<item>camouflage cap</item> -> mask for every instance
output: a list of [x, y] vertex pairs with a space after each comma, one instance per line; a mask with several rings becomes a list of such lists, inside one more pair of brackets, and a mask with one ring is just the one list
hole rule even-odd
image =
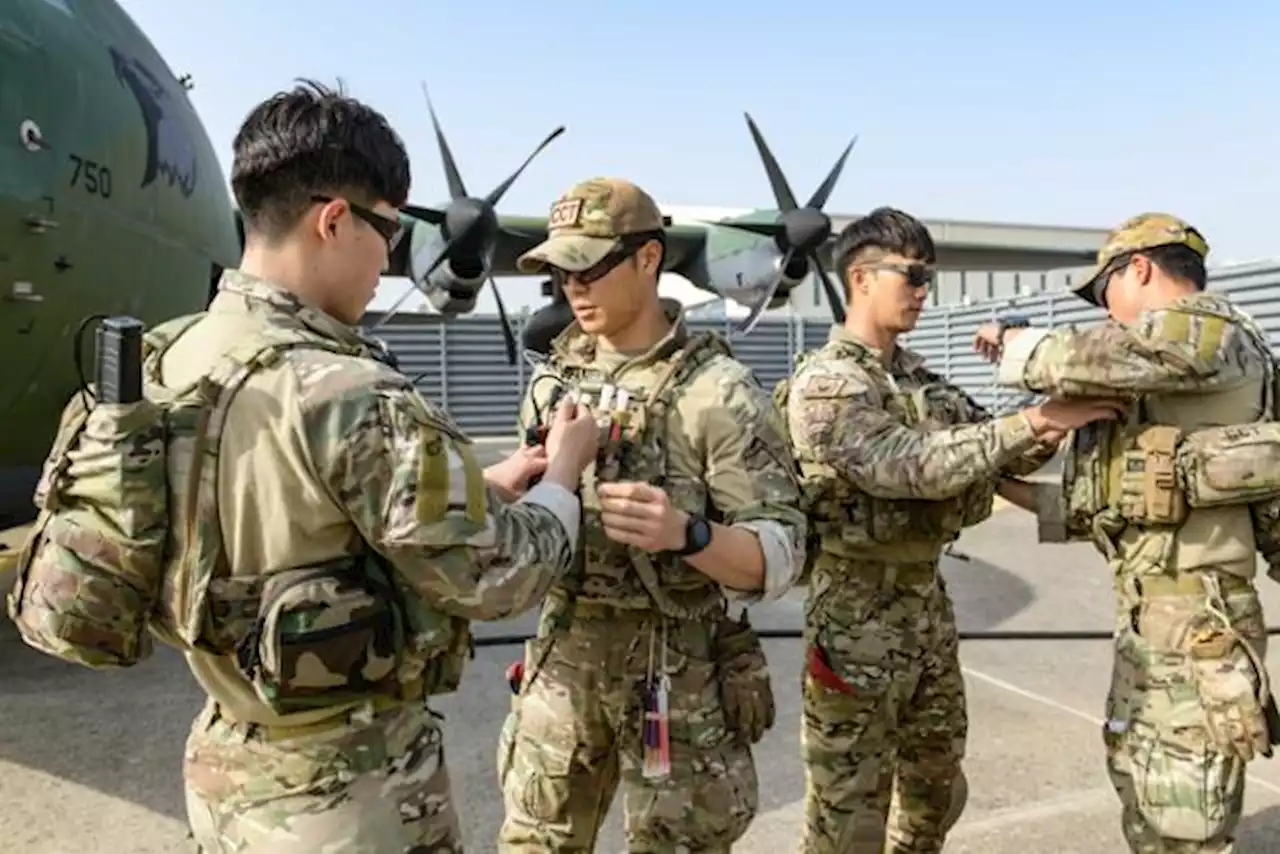
[[1172, 245], [1181, 245], [1190, 248], [1203, 258], [1209, 253], [1209, 246], [1199, 231], [1181, 219], [1167, 213], [1147, 212], [1130, 218], [1110, 232], [1098, 253], [1095, 267], [1085, 278], [1071, 285], [1070, 290], [1084, 300], [1096, 306], [1101, 306], [1097, 287], [1103, 275], [1110, 272], [1109, 266], [1118, 258], [1128, 253]]
[[569, 271], [586, 270], [602, 260], [620, 244], [620, 238], [626, 235], [645, 232], [661, 231], [664, 227], [663, 217], [655, 201], [643, 190], [626, 180], [614, 178], [593, 178], [577, 184], [560, 197], [551, 207], [547, 220], [548, 238], [518, 258], [517, 269], [525, 273], [537, 273], [550, 266]]

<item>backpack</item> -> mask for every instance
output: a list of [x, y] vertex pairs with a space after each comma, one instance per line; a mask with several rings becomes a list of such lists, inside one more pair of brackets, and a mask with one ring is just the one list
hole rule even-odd
[[[159, 382], [159, 358], [168, 345], [205, 315], [201, 313], [174, 319], [147, 332], [143, 341], [144, 376], [142, 400], [123, 404], [96, 401], [92, 387], [79, 389], [66, 405], [34, 495], [38, 516], [17, 559], [15, 583], [7, 598], [7, 612], [27, 644], [54, 657], [94, 669], [128, 668], [152, 655], [153, 620], [165, 591], [167, 571], [175, 562], [170, 501], [170, 456], [176, 441], [191, 450], [190, 469], [216, 465], [223, 416], [234, 395], [253, 372], [269, 364], [285, 349], [304, 346], [340, 351], [341, 345], [299, 331], [270, 328], [239, 343], [205, 377], [185, 388], [170, 389]], [[180, 648], [201, 647], [203, 606], [199, 615], [179, 611], [172, 630], [157, 635]], [[208, 578], [195, 577], [177, 586], [203, 594], [186, 598], [182, 604], [208, 605]]]

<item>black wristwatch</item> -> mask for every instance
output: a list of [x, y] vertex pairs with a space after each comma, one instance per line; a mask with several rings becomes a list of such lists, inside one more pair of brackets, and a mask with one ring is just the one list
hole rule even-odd
[[712, 531], [709, 521], [704, 517], [698, 514], [688, 514], [685, 530], [685, 543], [683, 548], [675, 551], [678, 556], [685, 557], [690, 556], [704, 550], [710, 543], [712, 536]]
[[1008, 329], [1019, 328], [1026, 328], [1030, 326], [1030, 319], [1024, 315], [1007, 315], [997, 319], [997, 340], [1002, 347], [1005, 333]]

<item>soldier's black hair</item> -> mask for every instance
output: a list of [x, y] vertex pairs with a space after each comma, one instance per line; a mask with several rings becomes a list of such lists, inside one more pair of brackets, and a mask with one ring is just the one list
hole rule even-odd
[[855, 260], [873, 251], [885, 254], [897, 254], [909, 259], [932, 264], [936, 263], [936, 247], [930, 234], [921, 221], [901, 210], [886, 206], [882, 206], [850, 222], [835, 238], [832, 254], [835, 268], [844, 287], [846, 301], [850, 296], [849, 267]]
[[1172, 278], [1188, 282], [1198, 290], [1204, 290], [1207, 285], [1207, 274], [1203, 257], [1189, 247], [1180, 244], [1163, 246], [1131, 252], [1118, 257], [1113, 263], [1113, 269], [1123, 269], [1133, 255], [1142, 254]]
[[253, 108], [242, 124], [233, 141], [232, 189], [248, 228], [271, 240], [292, 229], [317, 194], [340, 196], [367, 207], [382, 201], [398, 207], [407, 202], [411, 178], [409, 159], [403, 142], [381, 113], [346, 94], [310, 80], [300, 80], [294, 89], [277, 93]]

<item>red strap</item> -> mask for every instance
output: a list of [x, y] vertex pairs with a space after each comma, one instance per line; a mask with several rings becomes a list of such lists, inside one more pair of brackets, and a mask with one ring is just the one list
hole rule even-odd
[[513, 694], [518, 694], [523, 681], [524, 671], [524, 665], [522, 661], [516, 660], [506, 669], [506, 678]]
[[829, 663], [825, 650], [817, 646], [809, 646], [807, 657], [808, 672], [814, 679], [825, 687], [831, 690], [851, 695], [855, 693], [854, 689], [833, 671]]

